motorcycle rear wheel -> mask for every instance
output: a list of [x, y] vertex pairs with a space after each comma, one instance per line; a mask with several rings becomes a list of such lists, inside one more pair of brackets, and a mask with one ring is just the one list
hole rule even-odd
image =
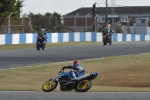
[[[50, 92], [53, 91], [57, 87], [58, 83], [57, 81], [50, 82], [52, 81], [52, 79], [48, 81], [45, 82], [45, 83], [43, 84], [42, 89], [44, 92]], [[50, 83], [51, 82], [51, 83]]]
[[92, 86], [92, 81], [90, 80], [81, 80], [81, 81], [77, 83], [77, 85], [75, 89], [76, 92], [85, 92], [89, 90]]

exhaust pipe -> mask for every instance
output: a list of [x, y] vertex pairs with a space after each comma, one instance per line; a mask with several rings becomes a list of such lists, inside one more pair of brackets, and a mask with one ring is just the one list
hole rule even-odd
[[85, 78], [90, 77], [90, 74], [86, 74], [76, 79], [77, 80], [79, 81]]

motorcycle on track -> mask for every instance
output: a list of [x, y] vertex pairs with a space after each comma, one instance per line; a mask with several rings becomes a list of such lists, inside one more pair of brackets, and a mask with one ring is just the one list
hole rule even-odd
[[50, 92], [57, 88], [58, 82], [60, 85], [60, 90], [63, 91], [71, 91], [73, 90], [77, 92], [85, 92], [89, 90], [92, 86], [92, 80], [96, 78], [98, 75], [98, 73], [96, 72], [86, 72], [85, 74], [78, 76], [76, 80], [72, 80], [73, 78], [72, 76], [71, 78], [70, 72], [65, 72], [64, 69], [61, 69], [58, 74], [58, 76], [53, 79], [51, 79], [47, 81], [43, 84], [42, 89], [45, 92]]
[[40, 50], [42, 47], [42, 50], [44, 50], [46, 45], [46, 43], [43, 43], [43, 39], [41, 35], [38, 35], [37, 38], [36, 46], [37, 50]]
[[111, 35], [109, 34], [104, 34], [104, 32], [102, 36], [103, 38], [103, 45], [107, 45], [108, 42], [110, 46], [112, 43]]

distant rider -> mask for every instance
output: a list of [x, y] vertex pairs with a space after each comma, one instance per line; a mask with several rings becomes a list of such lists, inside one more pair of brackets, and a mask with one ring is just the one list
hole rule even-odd
[[114, 33], [113, 29], [112, 29], [110, 24], [107, 24], [106, 26], [102, 31], [103, 34], [107, 34], [111, 36], [112, 36], [112, 33]]
[[47, 42], [47, 38], [46, 33], [44, 33], [43, 38], [43, 44]]
[[40, 33], [38, 35], [42, 36], [43, 42], [43, 44], [47, 42], [47, 38], [46, 33], [44, 28], [43, 27], [40, 31]]
[[72, 80], [76, 80], [78, 76], [83, 75], [85, 72], [84, 68], [82, 67], [79, 61], [75, 60], [74, 62], [73, 60], [72, 66], [65, 66], [61, 68], [64, 69], [74, 69], [70, 71], [70, 73], [73, 78]]

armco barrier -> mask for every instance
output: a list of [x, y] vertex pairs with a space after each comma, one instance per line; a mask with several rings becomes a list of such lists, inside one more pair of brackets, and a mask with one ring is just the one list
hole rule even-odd
[[[49, 43], [53, 43], [70, 42], [84, 42], [88, 41], [93, 42], [101, 42], [102, 40], [102, 33], [92, 32], [72, 32], [68, 33], [47, 33], [48, 40], [46, 41]], [[23, 33], [19, 34], [1, 34], [0, 37], [0, 45], [11, 44], [21, 44], [32, 43], [36, 43], [36, 41], [37, 33]], [[126, 34], [113, 34], [112, 38], [113, 42], [130, 41], [150, 41], [150, 35], [142, 35]]]

